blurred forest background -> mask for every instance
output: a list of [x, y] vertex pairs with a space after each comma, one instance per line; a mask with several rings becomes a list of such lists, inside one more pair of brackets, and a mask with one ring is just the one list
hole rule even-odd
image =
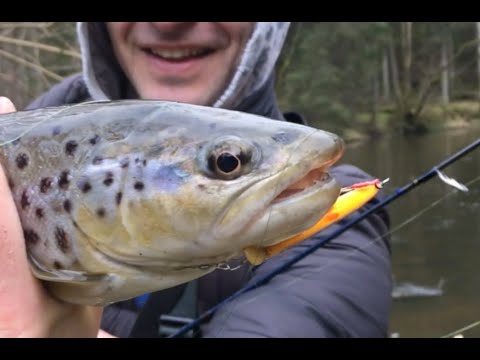
[[[338, 133], [351, 145], [343, 158], [345, 162], [354, 164], [380, 179], [391, 178], [384, 191], [389, 192], [410, 181], [427, 169], [480, 136], [480, 22], [315, 22], [293, 24], [277, 67], [277, 87], [280, 105], [284, 111], [297, 111], [304, 115], [311, 125]], [[391, 316], [390, 333], [403, 337], [440, 337], [480, 319], [480, 289], [478, 277], [480, 186], [480, 160], [477, 150], [448, 168], [448, 175], [469, 186], [469, 193], [456, 192], [452, 197], [452, 189], [438, 180], [421, 187], [414, 196], [407, 196], [389, 206], [392, 222], [393, 275], [396, 282], [424, 286], [446, 280], [443, 296], [416, 299], [416, 295], [395, 300]], [[10, 97], [19, 109], [66, 76], [82, 70], [74, 22], [0, 23], [0, 94]], [[480, 337], [480, 325], [465, 335]]]
[[[311, 125], [340, 133], [348, 140], [371, 138], [393, 132], [421, 134], [442, 128], [467, 127], [479, 123], [480, 113], [480, 23], [468, 22], [311, 22], [293, 24], [278, 66], [277, 86], [281, 108], [300, 112], [310, 121]], [[2, 95], [9, 96], [20, 109], [38, 95], [67, 75], [80, 71], [81, 64], [74, 22], [60, 22], [0, 23], [0, 87]]]

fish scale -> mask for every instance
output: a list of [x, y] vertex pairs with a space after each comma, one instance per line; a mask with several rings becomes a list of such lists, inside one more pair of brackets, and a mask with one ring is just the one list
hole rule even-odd
[[[94, 102], [0, 115], [0, 162], [6, 173], [21, 220], [33, 273], [45, 282], [56, 298], [73, 303], [103, 305], [183, 283], [214, 270], [217, 265], [241, 254], [246, 247], [272, 245], [312, 226], [328, 209], [339, 195], [340, 187], [333, 178], [320, 178], [318, 168], [325, 170], [342, 155], [344, 143], [334, 134], [303, 126], [239, 112], [171, 102], [140, 100], [127, 100], [112, 102]], [[224, 169], [222, 161], [234, 161]], [[305, 189], [300, 191], [297, 184], [304, 184]]]

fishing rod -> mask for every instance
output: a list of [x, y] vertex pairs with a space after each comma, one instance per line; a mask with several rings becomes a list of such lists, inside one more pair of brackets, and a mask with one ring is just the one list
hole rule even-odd
[[[427, 181], [436, 176], [445, 177], [438, 171], [451, 164], [472, 151], [480, 145], [480, 138], [472, 143], [461, 149], [423, 174], [419, 176], [406, 185], [398, 189], [392, 194], [388, 196], [377, 204], [369, 209], [361, 215], [349, 221], [343, 226], [325, 238], [309, 247], [292, 258], [261, 277], [251, 284], [239, 290], [232, 295], [206, 311], [196, 319], [180, 328], [180, 329], [169, 337], [173, 338], [180, 337], [199, 326], [205, 320], [223, 306], [231, 302], [240, 296], [266, 283], [276, 276], [329, 242], [373, 213]], [[458, 184], [453, 186], [461, 188]]]

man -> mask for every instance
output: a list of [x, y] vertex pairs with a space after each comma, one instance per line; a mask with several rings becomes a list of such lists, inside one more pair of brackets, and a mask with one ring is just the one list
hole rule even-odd
[[[78, 30], [83, 62], [83, 74], [71, 76], [34, 101], [29, 109], [82, 102], [93, 99], [114, 99], [137, 98], [171, 100], [244, 111], [284, 121], [285, 117], [278, 108], [274, 91], [274, 67], [287, 33], [289, 23], [78, 23]], [[381, 237], [388, 231], [388, 216], [381, 212], [372, 216], [266, 284], [246, 294], [220, 309], [202, 329], [202, 336], [209, 337], [383, 337], [387, 335], [391, 285], [389, 248], [387, 240]], [[0, 221], [0, 261], [8, 263], [1, 280], [5, 280], [0, 295], [0, 336], [92, 336], [98, 328], [100, 314], [99, 309], [62, 304], [48, 296], [29, 272], [18, 218], [3, 173], [0, 177], [0, 206], [7, 211]], [[203, 310], [217, 303], [249, 281], [253, 281], [338, 228], [338, 224], [263, 264], [250, 273], [247, 267], [231, 272], [216, 271], [198, 280], [196, 292], [197, 310]], [[341, 165], [331, 172], [344, 186], [369, 179], [368, 175], [353, 166]], [[127, 312], [118, 309], [116, 316], [104, 320], [104, 327], [115, 334], [125, 336], [134, 324], [124, 322]], [[11, 105], [4, 99], [0, 101], [0, 112], [12, 111]], [[115, 322], [123, 324], [119, 329]]]

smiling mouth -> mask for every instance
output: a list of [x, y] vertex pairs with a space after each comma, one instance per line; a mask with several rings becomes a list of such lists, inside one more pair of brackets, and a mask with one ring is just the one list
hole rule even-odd
[[142, 50], [150, 55], [163, 60], [174, 62], [180, 62], [193, 59], [201, 58], [211, 54], [215, 50], [207, 48], [196, 48], [174, 49], [160, 49], [146, 48]]

